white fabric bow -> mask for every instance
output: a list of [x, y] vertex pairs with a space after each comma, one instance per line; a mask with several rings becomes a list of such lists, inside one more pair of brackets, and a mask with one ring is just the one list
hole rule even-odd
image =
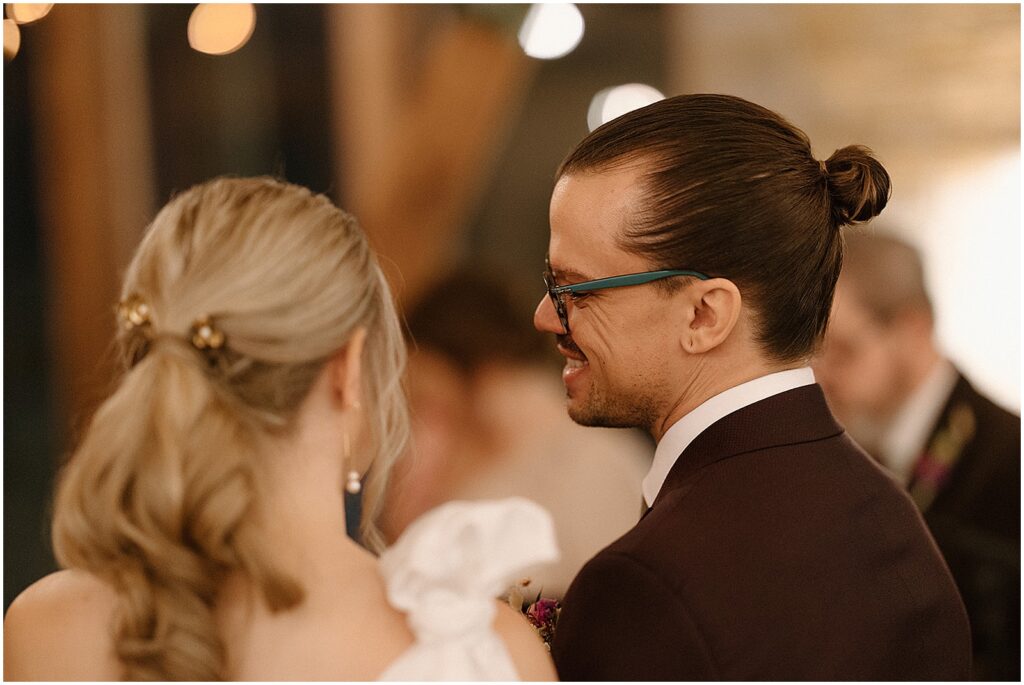
[[559, 559], [551, 515], [539, 505], [522, 497], [499, 500], [449, 502], [425, 514], [407, 528], [402, 537], [379, 558], [390, 604], [406, 613], [417, 642], [387, 669], [379, 680], [514, 680], [519, 678], [505, 646], [493, 628], [497, 598], [527, 567]]

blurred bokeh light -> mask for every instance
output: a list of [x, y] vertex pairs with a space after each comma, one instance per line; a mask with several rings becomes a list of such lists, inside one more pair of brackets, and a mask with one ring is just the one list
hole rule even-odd
[[571, 53], [581, 41], [584, 33], [584, 20], [578, 8], [572, 3], [560, 4], [536, 4], [532, 6], [519, 31], [519, 43], [527, 55], [539, 59], [556, 59]]
[[53, 7], [53, 3], [43, 3], [13, 4], [6, 4], [6, 13], [8, 18], [19, 24], [28, 24], [39, 20], [46, 16]]
[[596, 94], [592, 100], [587, 115], [588, 129], [592, 131], [607, 122], [629, 112], [656, 102], [665, 98], [664, 94], [652, 86], [640, 83], [630, 83], [604, 89]]
[[190, 46], [203, 53], [214, 55], [225, 55], [236, 51], [245, 45], [254, 31], [256, 21], [255, 8], [251, 3], [240, 4], [198, 4], [190, 17], [188, 25], [188, 38]]
[[20, 35], [20, 31], [16, 22], [10, 19], [5, 19], [3, 23], [4, 27], [4, 35], [3, 46], [5, 59], [10, 60], [14, 58], [20, 47], [21, 40]]

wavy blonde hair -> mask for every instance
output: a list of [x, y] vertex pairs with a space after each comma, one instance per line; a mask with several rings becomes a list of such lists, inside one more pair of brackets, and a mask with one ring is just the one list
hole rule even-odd
[[[61, 474], [55, 502], [53, 536], [56, 555], [63, 567], [84, 569], [110, 582], [119, 593], [114, 642], [127, 679], [223, 679], [225, 652], [214, 622], [213, 606], [219, 584], [228, 572], [242, 571], [255, 582], [272, 610], [288, 609], [302, 601], [303, 589], [271, 565], [263, 549], [255, 519], [261, 485], [256, 461], [267, 436], [288, 433], [298, 407], [328, 359], [345, 346], [359, 326], [368, 329], [363, 358], [363, 398], [374, 465], [364, 484], [363, 537], [370, 549], [382, 550], [383, 538], [376, 526], [389, 469], [404, 447], [409, 429], [401, 378], [406, 351], [388, 285], [362, 231], [352, 217], [306, 189], [267, 178], [239, 179], [219, 178], [175, 196], [156, 216], [127, 270], [121, 298], [138, 297], [150, 307], [150, 325], [118, 332], [118, 347], [127, 368], [115, 391], [96, 412], [82, 441]], [[214, 365], [188, 342], [193, 321], [208, 315], [226, 336], [227, 346]]]

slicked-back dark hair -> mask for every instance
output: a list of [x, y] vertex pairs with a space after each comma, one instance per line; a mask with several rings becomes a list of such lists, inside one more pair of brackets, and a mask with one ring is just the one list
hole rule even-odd
[[[842, 226], [868, 220], [882, 211], [890, 195], [890, 176], [867, 148], [852, 145], [836, 151], [823, 164], [813, 157], [808, 136], [776, 113], [738, 97], [697, 93], [669, 98], [621, 116], [591, 132], [564, 160], [556, 176], [597, 173], [631, 163], [642, 165], [642, 198], [618, 240], [622, 248], [645, 257], [654, 268], [690, 268], [732, 280], [755, 313], [757, 339], [769, 358], [788, 363], [804, 359], [812, 354], [825, 331], [843, 255]], [[675, 279], [664, 282], [667, 288], [680, 287]]]

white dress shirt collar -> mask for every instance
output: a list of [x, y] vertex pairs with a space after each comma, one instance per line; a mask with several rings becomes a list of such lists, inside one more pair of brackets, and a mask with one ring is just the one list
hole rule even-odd
[[808, 366], [769, 374], [738, 385], [713, 396], [685, 415], [669, 428], [658, 443], [652, 465], [641, 486], [647, 506], [651, 506], [661, 489], [669, 473], [681, 454], [697, 436], [717, 421], [734, 412], [754, 403], [789, 390], [816, 383], [813, 372]]
[[957, 382], [958, 373], [950, 362], [943, 360], [933, 367], [926, 378], [904, 403], [883, 432], [878, 457], [893, 474], [905, 485], [909, 483], [917, 458], [925, 447], [930, 433], [948, 400]]

